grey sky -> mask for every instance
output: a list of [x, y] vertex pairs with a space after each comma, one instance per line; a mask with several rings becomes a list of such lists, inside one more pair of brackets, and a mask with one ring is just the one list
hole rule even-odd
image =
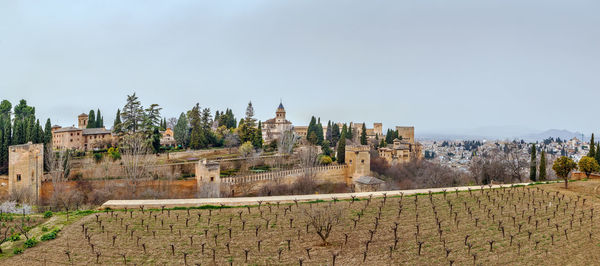
[[439, 1], [347, 1], [249, 1], [5, 1], [0, 1], [0, 97], [16, 102], [22, 97], [37, 108], [38, 117], [51, 117], [54, 123], [68, 125], [76, 123], [76, 114], [100, 107], [108, 124], [112, 123], [116, 109], [123, 105], [127, 94], [137, 92], [144, 105], [159, 103], [166, 117], [177, 116], [197, 103], [212, 110], [232, 107], [239, 119], [250, 99], [254, 104], [259, 119], [272, 118], [281, 97], [294, 125], [308, 124], [311, 115], [321, 116], [323, 120], [366, 122], [381, 121], [386, 128], [395, 125], [414, 125], [418, 132], [471, 132], [467, 129], [497, 125], [532, 129], [563, 128], [586, 132], [597, 131], [597, 112], [586, 105], [596, 105], [600, 97], [600, 1], [505, 0]]

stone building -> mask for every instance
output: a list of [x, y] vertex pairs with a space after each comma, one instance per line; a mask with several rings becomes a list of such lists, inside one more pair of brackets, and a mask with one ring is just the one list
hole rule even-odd
[[414, 131], [414, 127], [412, 126], [396, 126], [396, 130], [398, 131], [398, 136], [403, 138], [401, 139], [407, 141], [411, 144], [415, 144]]
[[9, 195], [14, 198], [31, 203], [37, 203], [40, 197], [41, 183], [43, 175], [44, 157], [44, 148], [43, 144], [33, 144], [30, 142], [25, 144], [10, 146], [9, 149], [9, 168], [8, 183]]
[[220, 189], [221, 191], [220, 165], [218, 162], [209, 162], [206, 158], [197, 163], [195, 171], [196, 179], [199, 193], [198, 197], [221, 197]]
[[418, 143], [411, 143], [410, 141], [404, 139], [394, 139], [393, 145], [388, 145], [385, 147], [378, 147], [378, 153], [380, 157], [385, 159], [389, 164], [394, 165], [400, 163], [404, 163], [408, 162], [413, 159], [421, 158], [421, 145]]
[[286, 119], [286, 112], [281, 102], [276, 111], [276, 116], [263, 122], [262, 123], [262, 137], [264, 143], [270, 143], [271, 141], [279, 139], [284, 132], [294, 129], [292, 123]]
[[362, 176], [368, 176], [371, 174], [370, 167], [370, 147], [367, 145], [350, 145], [346, 146], [345, 155], [345, 160], [348, 167], [348, 179], [355, 180]]
[[115, 139], [111, 131], [104, 128], [86, 128], [88, 123], [88, 114], [80, 114], [78, 117], [78, 127], [70, 126], [72, 127], [62, 127], [56, 125], [52, 127], [52, 145], [53, 149], [71, 149], [83, 151], [106, 148], [110, 145], [112, 145]]
[[[365, 124], [366, 130], [367, 139], [371, 141], [375, 140], [378, 136], [381, 140], [382, 135], [383, 137], [382, 127], [382, 123], [376, 122], [377, 123], [373, 123], [373, 127], [371, 128], [367, 128]], [[360, 138], [362, 131], [363, 123], [352, 123], [353, 131], [358, 138]], [[341, 126], [343, 126], [344, 125], [339, 125], [341, 130]]]

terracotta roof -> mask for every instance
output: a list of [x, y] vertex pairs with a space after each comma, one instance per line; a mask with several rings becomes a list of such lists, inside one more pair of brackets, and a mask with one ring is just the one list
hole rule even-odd
[[86, 116], [87, 118], [88, 114], [83, 113], [81, 114], [77, 117]]

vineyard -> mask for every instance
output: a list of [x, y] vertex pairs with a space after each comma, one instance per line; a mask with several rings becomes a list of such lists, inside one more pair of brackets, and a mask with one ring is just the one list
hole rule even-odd
[[55, 239], [41, 242], [20, 254], [4, 258], [0, 262], [6, 265], [108, 264], [227, 265], [264, 265], [268, 264], [309, 265], [385, 264], [434, 265], [540, 264], [544, 262], [556, 265], [596, 263], [600, 260], [600, 229], [598, 215], [598, 198], [589, 190], [589, 186], [599, 186], [600, 182], [574, 182], [570, 190], [561, 189], [559, 184], [555, 184], [476, 190], [461, 192], [450, 190], [440, 193], [345, 200], [332, 199], [328, 201], [284, 204], [261, 202], [254, 206], [235, 207], [205, 206], [200, 208], [152, 209], [105, 210], [92, 213], [63, 228]]

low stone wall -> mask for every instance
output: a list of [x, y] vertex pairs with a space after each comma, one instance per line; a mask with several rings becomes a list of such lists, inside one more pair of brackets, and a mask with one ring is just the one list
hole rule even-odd
[[[198, 189], [196, 179], [188, 179], [186, 180], [143, 180], [139, 182], [134, 193], [137, 195], [153, 196], [156, 198], [196, 198]], [[129, 184], [128, 180], [120, 179], [115, 180], [104, 180], [82, 181], [68, 181], [64, 183], [64, 188], [67, 192], [75, 190], [79, 190], [85, 197], [93, 197], [93, 193], [97, 193], [102, 191], [110, 193], [110, 199], [129, 198], [131, 192], [127, 187]], [[42, 204], [49, 204], [55, 190], [53, 182], [49, 181], [42, 182], [41, 197]]]
[[316, 175], [316, 179], [320, 182], [346, 182], [347, 170], [347, 165], [335, 165], [333, 166], [322, 166], [305, 169], [296, 169], [261, 173], [242, 176], [226, 177], [221, 178], [221, 182], [227, 184], [234, 184], [263, 181], [268, 181], [280, 179], [289, 179], [293, 180], [305, 174], [305, 173], [314, 171]]

